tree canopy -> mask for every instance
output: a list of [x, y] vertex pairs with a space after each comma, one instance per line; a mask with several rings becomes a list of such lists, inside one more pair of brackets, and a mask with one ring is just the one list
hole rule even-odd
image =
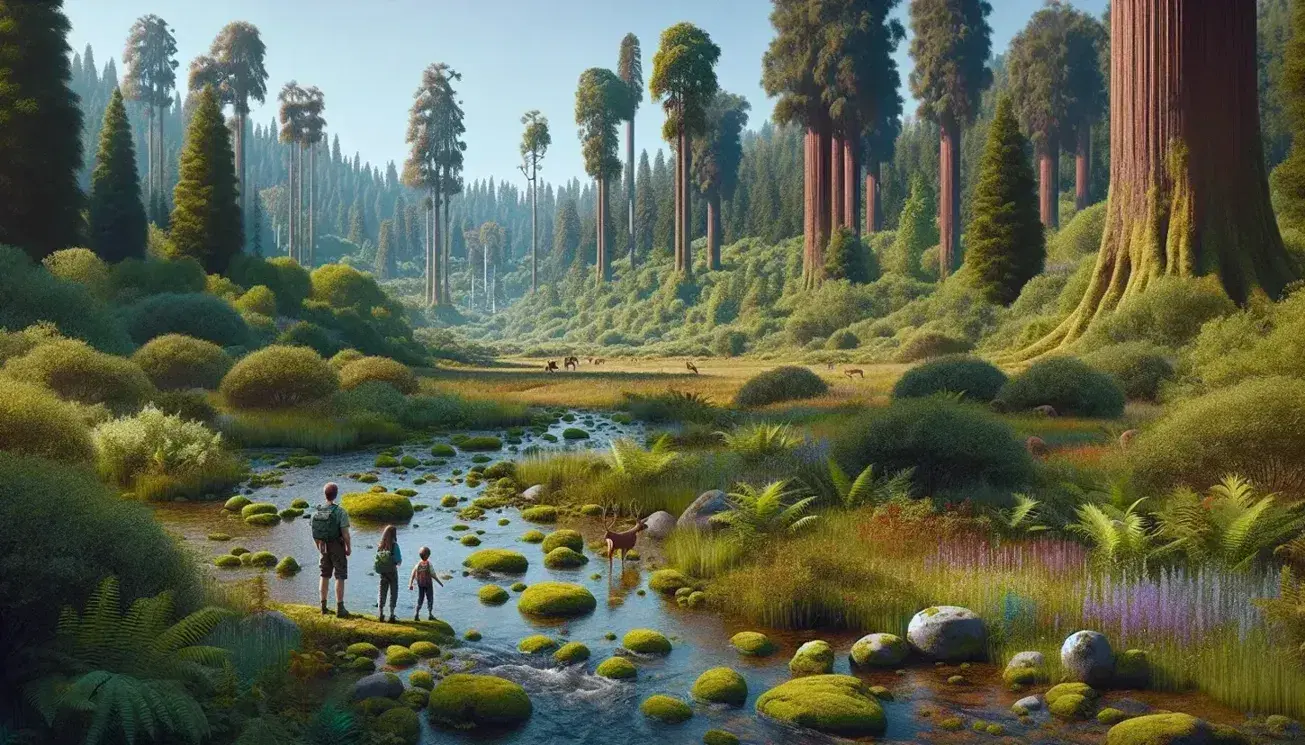
[[145, 254], [147, 223], [136, 165], [132, 134], [121, 92], [115, 89], [105, 113], [89, 202], [89, 240], [91, 249], [105, 261], [115, 262], [128, 258], [142, 258]]
[[950, 120], [965, 125], [972, 123], [979, 112], [981, 93], [991, 84], [992, 74], [987, 64], [991, 53], [991, 28], [986, 20], [993, 8], [986, 0], [913, 0], [910, 5], [910, 21], [913, 33], [909, 51], [915, 63], [909, 77], [912, 94], [919, 102], [918, 114], [923, 118], [941, 124]]

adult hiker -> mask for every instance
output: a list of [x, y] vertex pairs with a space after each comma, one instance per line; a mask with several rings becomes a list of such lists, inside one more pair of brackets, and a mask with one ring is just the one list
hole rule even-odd
[[344, 588], [348, 573], [348, 558], [351, 553], [350, 521], [347, 511], [336, 503], [339, 487], [334, 483], [327, 483], [323, 490], [326, 502], [316, 507], [310, 521], [313, 537], [320, 554], [319, 568], [321, 573], [320, 586], [321, 612], [328, 615], [327, 592], [330, 577], [334, 574], [336, 594], [336, 613], [339, 618], [350, 617], [344, 605]]

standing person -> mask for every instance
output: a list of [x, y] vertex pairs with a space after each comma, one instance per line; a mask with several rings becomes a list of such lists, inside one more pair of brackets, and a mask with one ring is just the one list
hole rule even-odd
[[414, 621], [420, 621], [420, 607], [425, 602], [428, 608], [428, 620], [434, 620], [433, 611], [433, 583], [437, 583], [443, 588], [443, 584], [436, 575], [429, 561], [431, 551], [429, 547], [423, 546], [419, 552], [420, 562], [414, 565], [409, 584], [409, 592], [413, 589], [414, 581], [418, 589], [418, 596]]
[[327, 590], [330, 577], [334, 574], [336, 591], [337, 617], [348, 619], [349, 615], [344, 605], [344, 588], [348, 573], [348, 558], [351, 553], [350, 521], [347, 511], [335, 503], [339, 487], [334, 483], [327, 483], [323, 489], [326, 503], [316, 507], [310, 521], [313, 537], [320, 554], [319, 566], [321, 573], [320, 586], [321, 614], [328, 614], [327, 601]]
[[397, 569], [402, 561], [402, 553], [397, 541], [397, 528], [389, 524], [384, 530], [374, 558], [374, 569], [379, 577], [379, 600], [378, 604], [379, 620], [385, 622], [385, 606], [388, 593], [389, 598], [390, 618], [391, 623], [397, 622], [394, 611], [397, 601], [398, 578]]

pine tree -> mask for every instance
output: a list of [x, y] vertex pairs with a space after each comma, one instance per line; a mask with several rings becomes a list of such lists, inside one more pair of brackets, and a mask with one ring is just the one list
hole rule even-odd
[[89, 209], [89, 240], [91, 249], [105, 261], [116, 262], [126, 258], [142, 258], [146, 250], [147, 223], [136, 166], [133, 138], [121, 91], [115, 87], [105, 113], [92, 181]]
[[1004, 96], [998, 104], [995, 118], [990, 125], [979, 178], [973, 197], [974, 217], [968, 227], [965, 265], [970, 281], [992, 302], [1008, 305], [1016, 299], [1025, 283], [1043, 270], [1045, 259], [1045, 235], [1040, 219], [1034, 175], [1026, 153], [1028, 141], [1019, 130], [1010, 98]]
[[396, 276], [395, 261], [395, 255], [393, 243], [393, 224], [391, 220], [383, 220], [380, 225], [377, 249], [375, 270], [377, 278], [384, 280]]
[[574, 263], [581, 238], [581, 224], [575, 200], [567, 199], [561, 202], [555, 224], [553, 244], [556, 273], [557, 277], [563, 276], [569, 267]]
[[646, 149], [640, 155], [636, 182], [635, 217], [634, 233], [636, 237], [638, 254], [646, 257], [653, 247], [654, 233], [657, 223], [657, 209], [656, 196], [654, 192], [652, 171]]
[[[70, 27], [59, 0], [39, 2], [0, 2], [0, 240], [0, 244], [18, 246], [37, 259], [80, 242], [82, 194], [78, 185], [78, 173], [83, 163], [82, 114], [71, 87], [71, 50], [66, 40]], [[88, 47], [84, 64], [94, 68]]]
[[824, 279], [845, 279], [854, 284], [866, 284], [879, 278], [879, 269], [877, 260], [851, 228], [844, 226], [836, 229], [825, 252]]
[[216, 93], [209, 86], [199, 94], [197, 107], [189, 125], [181, 158], [178, 183], [174, 190], [171, 237], [177, 255], [196, 258], [210, 274], [223, 272], [233, 256], [238, 253], [244, 240], [231, 137], [219, 107]]
[[885, 270], [905, 276], [922, 277], [921, 259], [924, 252], [939, 242], [939, 233], [935, 217], [937, 208], [934, 193], [928, 182], [917, 174], [912, 180], [910, 195], [902, 210], [897, 234], [885, 262]]
[[347, 239], [356, 245], [361, 246], [364, 239], [365, 232], [365, 228], [363, 220], [361, 201], [355, 201], [349, 212], [349, 225]]
[[1285, 114], [1278, 118], [1292, 133], [1292, 144], [1285, 160], [1273, 170], [1272, 180], [1276, 196], [1275, 204], [1279, 218], [1284, 223], [1296, 229], [1305, 228], [1305, 2], [1293, 2], [1291, 13], [1291, 34], [1286, 44], [1280, 75], [1281, 91], [1277, 98], [1285, 103]]
[[251, 251], [253, 256], [259, 257], [263, 257], [263, 218], [262, 199], [256, 191], [251, 198], [252, 212], [250, 220], [252, 232]]

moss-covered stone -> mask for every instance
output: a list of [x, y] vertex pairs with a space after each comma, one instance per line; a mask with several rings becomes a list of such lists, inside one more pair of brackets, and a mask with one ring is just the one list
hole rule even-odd
[[693, 586], [692, 581], [682, 573], [673, 569], [664, 569], [653, 572], [649, 580], [649, 588], [661, 594], [673, 594], [681, 588]]
[[438, 643], [452, 641], [456, 636], [452, 627], [442, 620], [424, 621], [402, 621], [395, 623], [381, 623], [373, 616], [354, 615], [346, 619], [322, 616], [318, 605], [288, 604], [279, 604], [274, 607], [283, 613], [303, 629], [306, 637], [310, 636], [315, 648], [326, 648], [365, 641], [383, 648], [394, 644], [406, 646], [422, 640]]
[[376, 667], [374, 660], [364, 657], [356, 657], [345, 666], [351, 671], [367, 674], [374, 672]]
[[242, 546], [237, 546], [230, 549], [229, 553], [233, 556], [239, 557], [246, 554], [251, 553], [248, 549]]
[[411, 673], [409, 677], [409, 682], [413, 687], [424, 689], [428, 691], [432, 689], [434, 685], [434, 679], [431, 673], [425, 670], [416, 670]]
[[425, 641], [418, 641], [411, 644], [409, 648], [412, 652], [422, 658], [432, 658], [440, 656], [442, 652], [439, 646], [433, 642]]
[[758, 714], [774, 720], [838, 736], [857, 737], [882, 734], [886, 728], [886, 719], [882, 707], [861, 680], [853, 676], [825, 674], [799, 678], [788, 681], [762, 694], [755, 703]]
[[543, 635], [534, 635], [522, 638], [518, 644], [518, 651], [528, 654], [536, 654], [551, 651], [558, 647], [557, 642], [550, 637]]
[[1214, 725], [1187, 714], [1177, 713], [1167, 713], [1134, 717], [1111, 727], [1106, 736], [1106, 745], [1233, 745], [1246, 742], [1245, 738], [1229, 727]]
[[307, 510], [310, 506], [309, 502], [301, 498], [297, 498], [292, 501], [290, 507], [302, 510]]
[[416, 664], [419, 658], [414, 652], [407, 647], [399, 645], [392, 645], [386, 648], [386, 664], [392, 667], [409, 667]]
[[457, 452], [453, 446], [445, 443], [437, 443], [431, 447], [430, 451], [432, 456], [443, 458], [450, 458], [456, 456]]
[[277, 525], [281, 522], [281, 518], [278, 514], [272, 513], [260, 513], [244, 518], [244, 522], [248, 525], [259, 527], [272, 527]]
[[207, 540], [218, 542], [223, 542], [231, 540], [231, 535], [224, 533], [211, 533], [207, 535]]
[[240, 557], [235, 555], [227, 554], [223, 554], [214, 558], [214, 564], [219, 567], [224, 568], [240, 568], [242, 564]]
[[704, 733], [702, 741], [704, 745], [739, 745], [740, 739], [732, 733], [724, 730], [712, 729]]
[[586, 588], [577, 584], [558, 582], [538, 582], [526, 588], [522, 593], [518, 602], [518, 610], [525, 614], [550, 617], [570, 617], [579, 616], [593, 611], [597, 604], [594, 595]]
[[366, 642], [358, 642], [349, 645], [345, 651], [347, 655], [351, 655], [357, 657], [364, 657], [374, 659], [380, 657], [380, 650], [376, 645]]
[[528, 522], [543, 524], [551, 524], [556, 522], [558, 517], [558, 512], [556, 508], [550, 505], [539, 505], [525, 509], [521, 513], [521, 517]]
[[429, 697], [429, 688], [414, 688], [416, 687], [404, 691], [399, 698], [400, 702], [414, 712], [422, 710], [426, 707]]
[[407, 706], [398, 706], [382, 713], [377, 718], [374, 725], [375, 731], [381, 734], [390, 736], [395, 741], [408, 745], [417, 745], [420, 738], [420, 724], [417, 713]]
[[632, 652], [649, 655], [665, 655], [670, 653], [672, 649], [672, 643], [662, 633], [649, 629], [633, 629], [625, 634], [622, 640], [622, 646]]
[[353, 520], [383, 523], [405, 522], [411, 519], [414, 513], [413, 506], [409, 498], [384, 492], [363, 492], [346, 494], [339, 501]]
[[625, 657], [613, 656], [599, 664], [595, 672], [600, 677], [617, 680], [625, 680], [635, 678], [637, 674], [637, 669], [633, 663]]
[[228, 499], [224, 504], [223, 509], [230, 512], [240, 512], [246, 506], [250, 505], [251, 501], [248, 497], [241, 495], [236, 495]]
[[267, 551], [258, 551], [249, 555], [248, 564], [255, 567], [267, 569], [274, 568], [278, 562], [277, 556]]
[[282, 558], [276, 566], [276, 571], [278, 575], [285, 577], [296, 575], [302, 570], [297, 561], [292, 556], [287, 556]]
[[591, 655], [590, 649], [582, 643], [578, 642], [570, 642], [563, 645], [555, 652], [553, 656], [556, 661], [561, 664], [572, 664], [582, 662], [588, 660]]
[[436, 685], [430, 695], [427, 711], [432, 722], [438, 725], [462, 729], [478, 727], [500, 728], [517, 726], [529, 719], [532, 713], [532, 704], [525, 690], [517, 683], [493, 676], [458, 673], [447, 676]]
[[893, 634], [876, 633], [864, 636], [854, 643], [851, 650], [850, 657], [853, 664], [865, 667], [897, 667], [909, 655], [909, 644], [903, 639]]
[[473, 570], [480, 570], [511, 574], [522, 574], [528, 569], [528, 561], [524, 555], [518, 552], [506, 549], [491, 549], [478, 550], [463, 561], [463, 565]]
[[1140, 689], [1148, 686], [1151, 678], [1151, 668], [1148, 656], [1144, 650], [1130, 649], [1116, 655], [1115, 659], [1114, 686], [1120, 687]]
[[1052, 704], [1062, 696], [1071, 695], [1078, 695], [1088, 699], [1095, 700], [1099, 695], [1097, 691], [1085, 683], [1079, 682], [1070, 682], [1056, 685], [1051, 688], [1045, 693], [1044, 698], [1049, 707]]
[[469, 534], [461, 537], [460, 542], [463, 546], [474, 547], [481, 545], [481, 540], [476, 534]]
[[440, 504], [442, 507], [449, 508], [457, 506], [458, 502], [458, 498], [450, 493], [441, 497]]
[[573, 569], [582, 566], [588, 562], [588, 558], [582, 554], [566, 546], [559, 546], [545, 555], [544, 563], [547, 568], [554, 569]]
[[513, 592], [519, 593], [524, 591], [528, 586], [524, 583], [519, 581], [512, 584], [510, 588]]
[[734, 706], [742, 706], [746, 701], [748, 694], [747, 682], [739, 673], [728, 667], [716, 667], [706, 671], [697, 678], [691, 690], [691, 694], [694, 699], [705, 703], [728, 704]]
[[576, 552], [583, 552], [584, 546], [584, 538], [578, 531], [567, 529], [560, 529], [547, 535], [542, 543], [542, 550], [547, 554], [559, 547], [565, 546]]
[[252, 503], [244, 506], [240, 511], [241, 517], [246, 518], [260, 514], [276, 514], [279, 510], [274, 504], [268, 503]]
[[734, 634], [730, 640], [731, 645], [741, 654], [749, 656], [765, 657], [774, 653], [776, 648], [766, 635], [759, 632], [744, 631]]
[[820, 675], [832, 672], [834, 661], [834, 653], [832, 647], [826, 642], [822, 640], [814, 640], [805, 643], [796, 651], [789, 664], [790, 673], [795, 676], [814, 675]]
[[1109, 725], [1114, 725], [1129, 718], [1129, 715], [1122, 711], [1111, 707], [1107, 707], [1102, 709], [1097, 713], [1096, 718], [1099, 723]]
[[689, 720], [693, 715], [692, 708], [684, 701], [672, 696], [658, 694], [648, 697], [640, 706], [640, 711], [646, 717], [667, 724], [677, 724]]
[[524, 542], [533, 544], [542, 543], [546, 538], [545, 534], [540, 531], [532, 529], [522, 534], [520, 540]]
[[481, 587], [478, 591], [478, 597], [481, 602], [491, 605], [500, 605], [506, 602], [510, 597], [508, 592], [498, 585], [489, 584]]
[[584, 505], [580, 508], [580, 512], [584, 515], [592, 517], [602, 516], [603, 512], [603, 508], [601, 505], [589, 503]]
[[1052, 715], [1062, 719], [1081, 720], [1090, 717], [1095, 706], [1093, 699], [1077, 694], [1069, 693], [1060, 695], [1054, 702], [1049, 702], [1048, 709]]

